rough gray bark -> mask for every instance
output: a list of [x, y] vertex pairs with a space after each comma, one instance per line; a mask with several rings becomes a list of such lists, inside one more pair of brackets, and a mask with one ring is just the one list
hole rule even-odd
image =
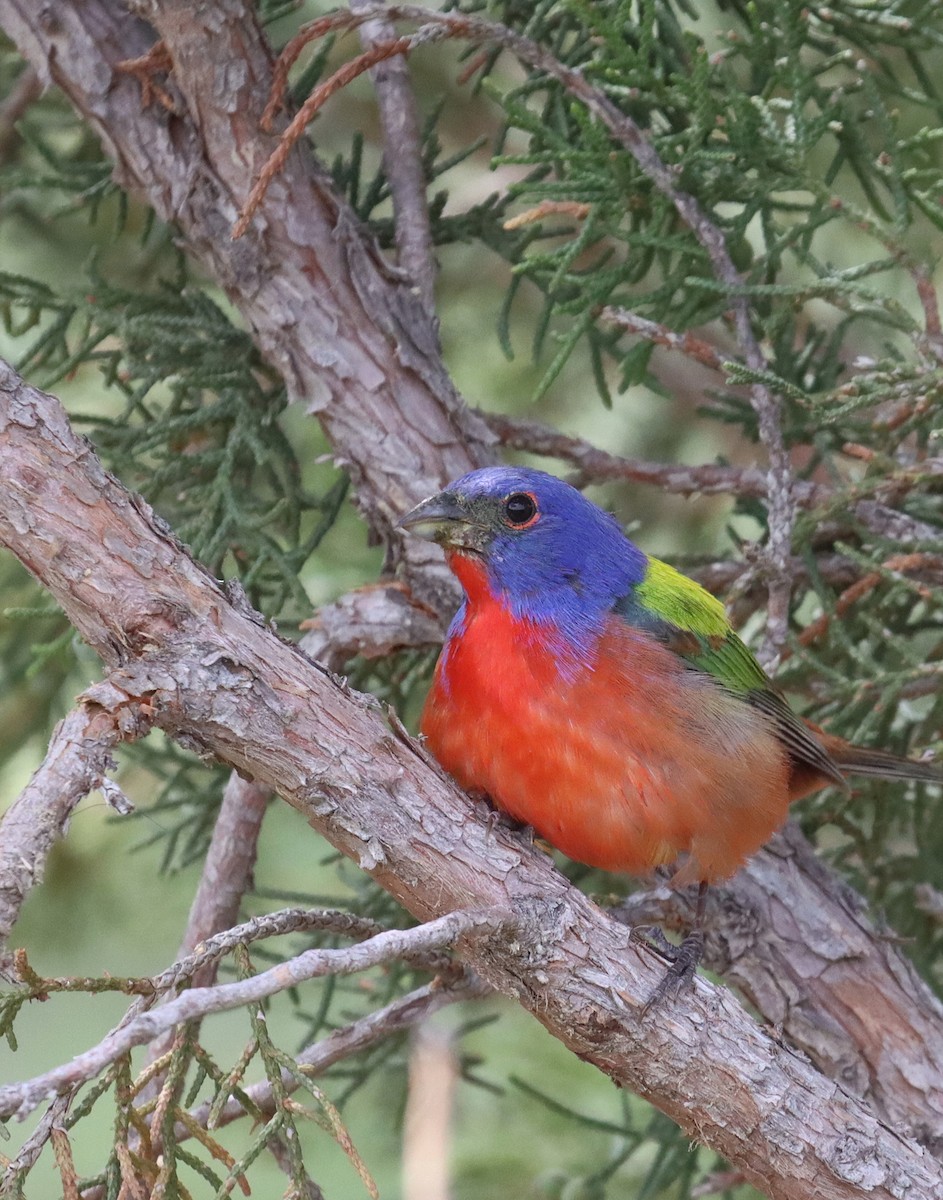
[[82, 697], [79, 704], [56, 726], [43, 762], [19, 796], [4, 814], [0, 844], [0, 969], [5, 959], [5, 940], [17, 919], [26, 894], [41, 879], [47, 856], [54, 842], [62, 835], [77, 804], [102, 782], [106, 771], [115, 765], [110, 754], [118, 741], [143, 734], [149, 728], [146, 718], [128, 713], [122, 722], [86, 697]]
[[[161, 218], [177, 225], [190, 253], [225, 290], [244, 316], [260, 349], [283, 376], [292, 396], [316, 414], [355, 484], [358, 502], [376, 531], [387, 539], [394, 518], [449, 480], [490, 459], [491, 433], [459, 399], [441, 362], [434, 325], [412, 283], [392, 268], [311, 155], [295, 153], [274, 183], [246, 238], [234, 242], [229, 234], [257, 174], [278, 141], [259, 127], [271, 84], [271, 57], [250, 5], [234, 0], [202, 5], [165, 0], [136, 6], [153, 21], [153, 28], [110, 0], [35, 4], [30, 0], [0, 0], [0, 24], [46, 82], [55, 82], [100, 137], [121, 185], [150, 204]], [[436, 549], [413, 538], [402, 553], [407, 576], [419, 594], [441, 612], [454, 604], [456, 589]], [[166, 87], [177, 103], [173, 113], [156, 103], [142, 109], [142, 85], [117, 64], [146, 55], [160, 35], [174, 62]]]
[[[731, 880], [711, 888], [708, 899], [705, 965], [739, 989], [772, 1026], [787, 1031], [790, 1041], [849, 1093], [866, 1098], [887, 1123], [914, 1136], [939, 1156], [943, 1146], [943, 1006], [906, 958], [893, 934], [875, 927], [860, 896], [851, 888], [836, 882], [835, 874], [817, 857], [797, 826], [791, 822]], [[630, 924], [655, 922], [683, 930], [690, 920], [691, 900], [665, 886], [631, 897], [618, 908], [618, 916]]]
[[0, 474], [7, 483], [0, 511], [0, 538], [55, 596], [79, 631], [114, 671], [90, 696], [107, 712], [146, 716], [185, 745], [229, 763], [275, 789], [421, 920], [458, 909], [496, 907], [514, 912], [523, 924], [520, 935], [469, 943], [462, 957], [487, 983], [518, 1000], [573, 1051], [657, 1105], [697, 1139], [718, 1150], [775, 1200], [933, 1198], [943, 1190], [943, 1168], [924, 1148], [880, 1122], [874, 1113], [753, 1021], [730, 994], [703, 981], [674, 1008], [645, 1019], [640, 1011], [664, 968], [627, 944], [626, 932], [565, 881], [542, 854], [476, 817], [474, 803], [440, 774], [415, 744], [387, 727], [372, 701], [354, 694], [230, 600], [143, 504], [106, 473], [88, 445], [73, 435], [61, 406], [5, 370], [0, 378]]

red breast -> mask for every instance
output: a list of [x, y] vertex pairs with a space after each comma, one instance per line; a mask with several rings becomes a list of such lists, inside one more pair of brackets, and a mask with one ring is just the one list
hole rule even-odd
[[491, 593], [484, 564], [469, 555], [451, 554], [450, 563], [468, 596], [464, 617], [442, 653], [420, 725], [437, 759], [463, 786], [484, 789], [500, 809], [533, 826], [537, 833], [573, 859], [610, 870], [641, 874], [686, 852], [690, 857], [679, 881], [722, 878], [732, 874], [782, 823], [790, 801], [786, 755], [764, 717], [718, 687], [711, 678], [687, 669], [669, 650], [615, 617], [607, 618], [587, 663], [562, 654], [559, 635], [554, 629], [516, 617]]

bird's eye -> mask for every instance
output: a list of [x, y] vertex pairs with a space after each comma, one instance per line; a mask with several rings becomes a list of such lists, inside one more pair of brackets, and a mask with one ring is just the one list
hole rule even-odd
[[519, 492], [510, 495], [504, 502], [504, 516], [509, 525], [518, 529], [523, 529], [533, 524], [539, 515], [536, 499], [531, 493]]

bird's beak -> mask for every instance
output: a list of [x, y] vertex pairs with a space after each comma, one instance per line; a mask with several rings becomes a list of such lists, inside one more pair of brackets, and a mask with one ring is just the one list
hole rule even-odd
[[428, 498], [407, 513], [396, 522], [396, 527], [406, 529], [419, 536], [442, 545], [480, 552], [484, 549], [486, 532], [476, 520], [465, 501], [455, 494], [446, 491]]

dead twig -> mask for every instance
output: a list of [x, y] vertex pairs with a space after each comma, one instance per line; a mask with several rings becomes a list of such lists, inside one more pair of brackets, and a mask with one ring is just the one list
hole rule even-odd
[[662, 324], [643, 317], [623, 308], [608, 306], [600, 311], [601, 319], [664, 347], [681, 353], [718, 372], [724, 372], [725, 358], [712, 344], [688, 331], [679, 333]]
[[[116, 766], [110, 753], [119, 742], [144, 736], [150, 728], [149, 718], [140, 707], [126, 705], [108, 712], [85, 693], [77, 707], [57, 725], [43, 761], [17, 799], [11, 805], [0, 823], [0, 949], [17, 919], [23, 902], [32, 886], [41, 880], [48, 853], [56, 840], [65, 833], [75, 805], [104, 782], [106, 772]], [[97, 686], [107, 689], [107, 682]]]
[[655, 486], [664, 491], [685, 496], [695, 494], [728, 494], [765, 498], [768, 478], [758, 469], [709, 464], [690, 466], [674, 463], [657, 463], [611, 454], [582, 439], [570, 436], [534, 421], [481, 411], [480, 415], [497, 435], [502, 445], [560, 459], [576, 467], [579, 475], [572, 481], [577, 487], [603, 480], [626, 480]]
[[[394, 233], [399, 266], [413, 281], [430, 321], [434, 320], [436, 264], [427, 200], [421, 149], [421, 131], [417, 105], [405, 56], [396, 55], [377, 64], [371, 70], [380, 117], [383, 140], [383, 165], [393, 204]], [[362, 44], [368, 50], [395, 37], [391, 22], [378, 18], [364, 24], [360, 31]], [[351, 9], [355, 12], [377, 7], [371, 0], [351, 0]]]
[[173, 69], [173, 62], [168, 47], [162, 40], [158, 40], [146, 54], [116, 63], [115, 70], [135, 77], [141, 88], [141, 104], [144, 109], [148, 107], [156, 100], [167, 112], [176, 112], [178, 105], [173, 96], [154, 78], [159, 74], [167, 75]]
[[263, 973], [228, 984], [188, 990], [164, 1006], [140, 1014], [118, 1026], [97, 1045], [63, 1065], [22, 1083], [0, 1086], [0, 1117], [24, 1118], [46, 1098], [89, 1081], [136, 1046], [148, 1043], [179, 1024], [215, 1013], [243, 1007], [319, 976], [353, 974], [392, 960], [443, 950], [462, 938], [480, 936], [507, 928], [515, 920], [507, 911], [492, 909], [457, 911], [408, 930], [386, 930], [351, 948], [310, 950]]

